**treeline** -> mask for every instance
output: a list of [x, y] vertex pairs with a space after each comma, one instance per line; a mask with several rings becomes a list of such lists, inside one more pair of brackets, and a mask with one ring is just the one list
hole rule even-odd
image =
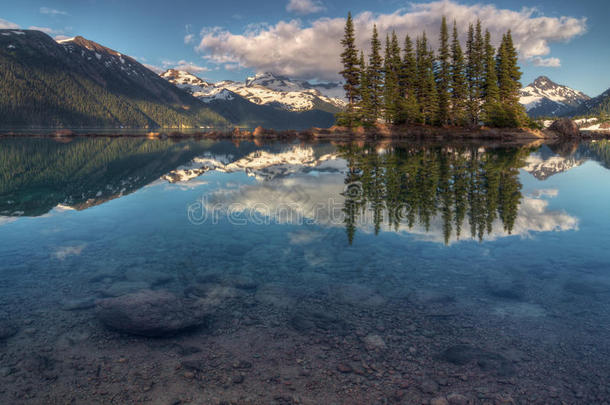
[[413, 40], [407, 35], [401, 46], [395, 32], [385, 37], [385, 49], [382, 57], [382, 45], [376, 25], [373, 29], [368, 58], [356, 46], [354, 23], [350, 12], [347, 19], [344, 36], [341, 42], [343, 49], [341, 56], [343, 69], [340, 73], [345, 81], [344, 87], [349, 107], [337, 116], [337, 124], [349, 126], [371, 126], [381, 120], [393, 124], [420, 124], [444, 126], [475, 126], [481, 124], [498, 127], [521, 127], [531, 123], [524, 109], [519, 103], [519, 94], [521, 74], [518, 64], [518, 57], [510, 30], [504, 35], [497, 51], [492, 45], [489, 30], [483, 30], [480, 20], [469, 26], [466, 45], [464, 52], [458, 36], [458, 29], [454, 20], [451, 38], [445, 17], [442, 18], [438, 50], [435, 54], [425, 32]]
[[340, 148], [342, 157], [348, 162], [348, 172], [345, 179], [346, 186], [345, 201], [343, 210], [348, 241], [352, 243], [358, 226], [364, 222], [373, 224], [375, 233], [379, 232], [383, 224], [395, 229], [402, 227], [412, 228], [418, 224], [428, 231], [433, 222], [440, 219], [445, 243], [449, 243], [452, 237], [459, 239], [466, 231], [474, 239], [483, 240], [486, 234], [490, 234], [497, 220], [502, 223], [504, 231], [510, 234], [513, 229], [522, 197], [518, 169], [524, 165], [524, 159], [531, 150], [511, 148], [482, 151], [476, 147], [451, 148], [447, 147], [400, 146], [390, 147], [379, 153], [374, 146], [359, 146], [352, 144]]

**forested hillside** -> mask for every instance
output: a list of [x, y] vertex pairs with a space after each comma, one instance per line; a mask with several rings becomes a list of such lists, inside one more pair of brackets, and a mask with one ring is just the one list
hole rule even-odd
[[133, 59], [81, 37], [59, 44], [43, 32], [28, 30], [0, 30], [0, 127], [137, 127], [142, 128], [220, 126], [229, 124], [226, 120], [189, 94], [167, 82]]

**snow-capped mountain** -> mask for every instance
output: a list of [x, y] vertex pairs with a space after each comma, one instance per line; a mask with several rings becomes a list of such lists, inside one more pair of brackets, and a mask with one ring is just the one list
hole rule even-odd
[[583, 164], [589, 159], [579, 151], [570, 151], [560, 154], [553, 152], [548, 146], [543, 145], [538, 152], [530, 154], [526, 159], [524, 168], [521, 168], [539, 180], [545, 180], [556, 174], [570, 170]]
[[265, 151], [257, 151], [237, 160], [231, 162], [226, 159], [210, 154], [205, 155], [195, 158], [191, 162], [176, 169], [161, 177], [171, 183], [183, 183], [198, 177], [210, 170], [214, 170], [227, 173], [242, 171], [260, 181], [266, 181], [296, 173], [300, 173], [314, 168], [318, 170], [344, 172], [346, 168], [344, 160], [340, 159], [336, 153], [331, 153], [320, 156], [316, 155], [311, 147], [295, 146], [287, 150], [277, 153]]
[[581, 92], [566, 86], [560, 85], [550, 80], [548, 77], [540, 76], [532, 83], [520, 90], [520, 103], [524, 105], [529, 115], [533, 117], [546, 116], [558, 116], [565, 115], [577, 108], [584, 102], [590, 99], [590, 97]]
[[188, 91], [192, 93], [202, 88], [207, 88], [213, 85], [187, 72], [173, 69], [170, 69], [165, 72], [161, 74], [161, 77], [169, 81], [178, 87]]
[[544, 159], [537, 155], [530, 155], [526, 160], [526, 165], [522, 168], [539, 180], [545, 180], [553, 175], [566, 171], [579, 166], [586, 162], [586, 159], [578, 159], [570, 157], [555, 156]]
[[248, 87], [256, 85], [266, 87], [279, 92], [286, 92], [301, 91], [306, 92], [310, 90], [316, 90], [324, 96], [332, 99], [336, 99], [340, 102], [342, 106], [345, 105], [345, 92], [341, 83], [322, 83], [312, 84], [306, 81], [292, 80], [282, 76], [276, 75], [268, 72], [266, 73], [260, 73], [252, 77], [247, 78], [246, 83]]
[[312, 84], [302, 81], [297, 81], [267, 73], [257, 74], [256, 76], [247, 78], [245, 82], [237, 82], [228, 80], [215, 83], [208, 83], [187, 72], [173, 70], [169, 70], [161, 74], [162, 77], [174, 84], [188, 91], [196, 97], [205, 102], [209, 102], [220, 99], [225, 100], [230, 98], [227, 91], [238, 95], [255, 104], [277, 106], [288, 111], [299, 112], [308, 111], [316, 109], [336, 113], [345, 106], [345, 101], [341, 98], [343, 90], [341, 85], [336, 83], [322, 84]]

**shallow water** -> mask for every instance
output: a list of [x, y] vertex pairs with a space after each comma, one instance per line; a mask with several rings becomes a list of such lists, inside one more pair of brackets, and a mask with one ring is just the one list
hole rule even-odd
[[[610, 253], [607, 248], [610, 232], [610, 142], [523, 146], [433, 144], [233, 143], [228, 141], [150, 140], [139, 138], [76, 138], [62, 144], [50, 139], [0, 139], [0, 403], [338, 403], [563, 403], [610, 403]], [[143, 291], [166, 291], [206, 310], [200, 325], [162, 337], [144, 337], [109, 328], [100, 316], [100, 301]]]

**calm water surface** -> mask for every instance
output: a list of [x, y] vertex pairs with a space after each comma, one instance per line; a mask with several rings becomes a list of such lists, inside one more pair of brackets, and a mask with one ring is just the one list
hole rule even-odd
[[[610, 403], [610, 142], [520, 146], [390, 143], [270, 143], [151, 140], [139, 138], [93, 138], [59, 142], [49, 139], [0, 139], [0, 403], [53, 403], [180, 404], [235, 403], [413, 404]], [[128, 320], [111, 329], [100, 313], [100, 302], [161, 292], [206, 312], [195, 326], [160, 338], [134, 335]]]

